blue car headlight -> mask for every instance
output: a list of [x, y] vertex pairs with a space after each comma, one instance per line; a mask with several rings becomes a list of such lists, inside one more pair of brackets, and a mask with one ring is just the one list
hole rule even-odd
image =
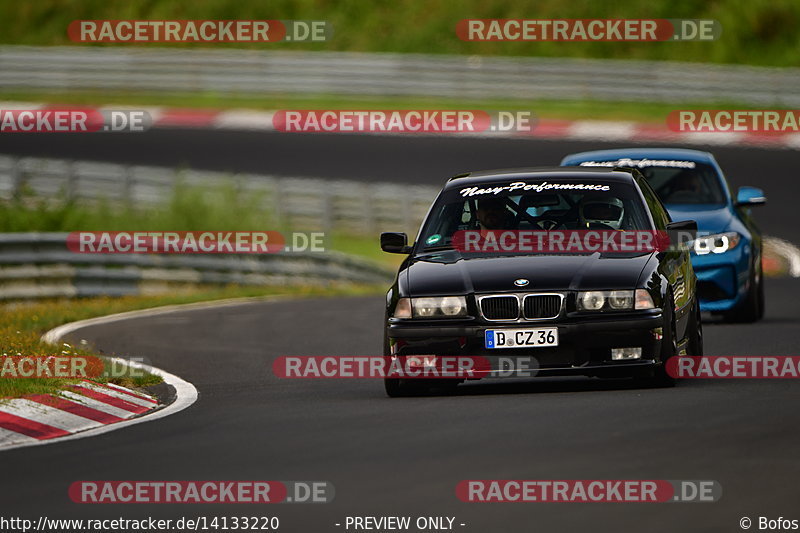
[[735, 232], [720, 233], [696, 238], [691, 245], [696, 255], [706, 255], [711, 253], [718, 254], [724, 253], [735, 248], [739, 243], [741, 239], [741, 235]]

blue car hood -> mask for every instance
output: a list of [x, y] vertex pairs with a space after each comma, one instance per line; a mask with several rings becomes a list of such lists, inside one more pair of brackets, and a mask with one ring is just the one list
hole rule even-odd
[[727, 206], [711, 205], [685, 204], [666, 204], [665, 206], [668, 210], [673, 221], [696, 220], [699, 232], [717, 233], [727, 231], [730, 226], [733, 216]]

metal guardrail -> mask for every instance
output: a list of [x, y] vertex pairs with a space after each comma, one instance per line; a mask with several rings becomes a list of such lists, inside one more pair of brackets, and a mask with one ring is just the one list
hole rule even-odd
[[[433, 188], [255, 175], [244, 175], [56, 159], [0, 157], [0, 200], [35, 198], [51, 201], [79, 201], [83, 203], [103, 200], [111, 205], [154, 206], [169, 201], [178, 183], [214, 194], [224, 184], [231, 185], [239, 195], [255, 201], [276, 227], [373, 234], [382, 227], [414, 233], [437, 191]], [[65, 233], [0, 233], [0, 300], [26, 298], [108, 296], [158, 293], [191, 286], [234, 284], [246, 285], [325, 284], [336, 282], [380, 283], [388, 281], [392, 274], [379, 266], [338, 253], [289, 253], [226, 255], [126, 254], [80, 254], [67, 250]]]
[[63, 91], [82, 89], [114, 89], [174, 92], [212, 92], [222, 94], [261, 94], [270, 93], [403, 96], [433, 96], [466, 98], [587, 99], [610, 101], [710, 102], [733, 101], [755, 105], [800, 106], [800, 69], [676, 62], [522, 57], [465, 56], [372, 53], [140, 48], [118, 47], [44, 47], [4, 46], [0, 49], [0, 89], [49, 89]]
[[66, 297], [115, 296], [157, 294], [191, 287], [234, 284], [245, 285], [325, 285], [333, 283], [384, 283], [391, 279], [391, 273], [371, 263], [336, 253], [290, 253], [227, 255], [129, 254], [83, 254], [67, 250], [67, 233], [0, 233], [0, 300]]
[[226, 184], [233, 186], [239, 195], [258, 205], [275, 226], [373, 235], [380, 231], [405, 231], [414, 235], [439, 189], [434, 187], [387, 183], [330, 180], [216, 172], [57, 159], [0, 156], [0, 200], [7, 200], [30, 193], [38, 197], [82, 201], [105, 200], [111, 203], [141, 207], [156, 205], [169, 200], [177, 184], [201, 188], [205, 193], [212, 194]]

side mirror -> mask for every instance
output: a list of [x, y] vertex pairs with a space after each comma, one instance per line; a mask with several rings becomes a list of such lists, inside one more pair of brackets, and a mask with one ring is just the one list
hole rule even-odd
[[411, 248], [408, 244], [408, 239], [405, 233], [386, 232], [381, 233], [380, 240], [382, 252], [395, 253], [407, 254], [411, 252]]
[[735, 205], [738, 207], [752, 207], [766, 204], [766, 197], [762, 189], [748, 186], [743, 186], [738, 189]]
[[680, 246], [686, 245], [697, 237], [697, 233], [698, 229], [696, 221], [692, 220], [687, 220], [683, 221], [673, 222], [667, 224], [667, 231], [670, 243]]
[[697, 232], [698, 227], [696, 221], [692, 220], [687, 220], [683, 221], [673, 222], [667, 224], [667, 231], [676, 231]]

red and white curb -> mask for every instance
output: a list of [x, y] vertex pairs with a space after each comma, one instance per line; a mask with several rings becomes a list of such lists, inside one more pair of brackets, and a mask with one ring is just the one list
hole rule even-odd
[[109, 424], [120, 422], [146, 413], [160, 406], [154, 397], [112, 384], [104, 385], [87, 381], [72, 386], [72, 390], [67, 390], [60, 396], [48, 394], [33, 395], [5, 401], [0, 404], [0, 448], [21, 444], [28, 444], [65, 436]]
[[777, 275], [784, 273], [794, 278], [800, 277], [800, 248], [785, 240], [774, 237], [765, 236], [763, 240], [764, 250], [763, 266], [765, 275]]
[[[577, 140], [647, 143], [652, 142], [696, 145], [743, 146], [783, 149], [800, 149], [800, 133], [772, 133], [714, 132], [710, 133], [690, 132], [683, 133], [671, 131], [664, 123], [641, 123], [628, 121], [566, 120], [539, 119], [531, 132], [498, 131], [475, 133], [414, 133], [414, 135], [484, 137], [524, 139]], [[102, 111], [121, 110], [135, 110], [146, 111], [152, 119], [152, 128], [187, 128], [233, 130], [275, 131], [272, 118], [277, 111], [263, 111], [247, 109], [234, 109], [226, 110], [156, 107], [118, 106], [105, 106], [98, 108]], [[64, 108], [69, 106], [58, 106], [50, 104], [19, 102], [0, 102], [0, 108], [9, 110], [20, 109]], [[374, 135], [410, 135], [410, 133], [370, 132]]]

